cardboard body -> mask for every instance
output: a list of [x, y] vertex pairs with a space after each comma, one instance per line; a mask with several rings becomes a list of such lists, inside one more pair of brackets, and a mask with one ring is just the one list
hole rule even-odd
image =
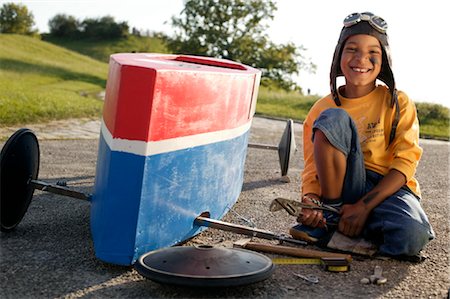
[[173, 245], [189, 238], [201, 231], [193, 225], [194, 218], [207, 210], [213, 218], [220, 219], [235, 203], [241, 191], [249, 131], [255, 108], [260, 75], [258, 70], [230, 61], [199, 57], [155, 54], [116, 54], [111, 56], [99, 147], [95, 187], [91, 211], [91, 226], [96, 256], [106, 262], [124, 265], [132, 264], [145, 252]]

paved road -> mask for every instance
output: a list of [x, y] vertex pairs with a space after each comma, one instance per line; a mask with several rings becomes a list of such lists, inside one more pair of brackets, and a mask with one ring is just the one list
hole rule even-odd
[[[89, 225], [89, 203], [48, 193], [36, 191], [31, 205], [23, 221], [13, 233], [1, 234], [0, 273], [0, 298], [302, 298], [447, 298], [450, 284], [449, 253], [450, 249], [449, 142], [420, 140], [425, 152], [418, 170], [418, 178], [422, 185], [424, 207], [437, 234], [437, 239], [430, 243], [423, 252], [427, 259], [419, 264], [398, 261], [354, 258], [349, 272], [341, 273], [324, 272], [318, 265], [279, 265], [272, 276], [265, 281], [242, 287], [225, 289], [193, 289], [163, 285], [145, 279], [131, 267], [122, 267], [105, 264], [94, 257]], [[280, 180], [280, 172], [276, 151], [249, 148], [242, 193], [232, 212], [225, 216], [224, 221], [243, 224], [241, 216], [252, 221], [257, 227], [284, 234], [295, 221], [283, 213], [268, 212], [268, 206], [272, 199], [279, 196], [297, 198], [299, 191], [300, 179], [299, 174], [303, 167], [301, 149], [295, 153], [289, 172], [291, 183], [285, 183]], [[93, 188], [98, 139], [98, 120], [73, 120], [71, 124], [81, 128], [76, 135], [69, 130], [61, 136], [60, 131], [66, 127], [63, 121], [57, 125], [33, 126], [40, 140], [41, 158], [40, 179], [53, 183], [59, 180], [67, 180], [70, 187], [76, 190], [91, 193]], [[285, 122], [256, 118], [251, 129], [251, 142], [278, 144]], [[242, 236], [226, 232], [210, 229], [195, 238], [188, 244], [207, 244], [217, 246], [229, 246]], [[360, 284], [361, 278], [369, 276], [375, 265], [381, 265], [389, 282], [381, 286]], [[320, 282], [314, 285], [295, 277], [293, 272], [318, 275]], [[301, 145], [301, 125], [295, 124], [297, 144]]]

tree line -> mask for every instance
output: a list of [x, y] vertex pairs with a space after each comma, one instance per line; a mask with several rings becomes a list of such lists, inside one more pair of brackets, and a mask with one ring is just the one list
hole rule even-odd
[[99, 18], [87, 18], [81, 21], [72, 16], [64, 14], [58, 14], [51, 18], [48, 23], [50, 32], [49, 33], [50, 35], [56, 37], [75, 38], [84, 38], [107, 39], [126, 38], [129, 34], [129, 26], [127, 22], [116, 22], [114, 18], [110, 16], [106, 16]]
[[[300, 87], [292, 77], [299, 74], [300, 70], [314, 71], [315, 65], [303, 56], [305, 49], [290, 42], [285, 44], [277, 44], [271, 41], [266, 31], [277, 9], [274, 0], [186, 0], [184, 8], [178, 16], [173, 16], [170, 21], [175, 32], [172, 36], [162, 33], [154, 33], [154, 36], [162, 39], [172, 53], [213, 57], [237, 61], [262, 70], [261, 84], [270, 88], [301, 91]], [[116, 22], [113, 17], [109, 16], [79, 20], [72, 16], [64, 14], [57, 14], [48, 21], [49, 29], [49, 35], [54, 37], [76, 39], [84, 38], [95, 39], [108, 39], [127, 38], [131, 35], [141, 35], [137, 29], [132, 28], [131, 32], [127, 22]], [[5, 3], [0, 10], [0, 33], [35, 34], [33, 14], [22, 4]]]
[[[49, 29], [49, 35], [56, 37], [75, 38], [90, 38], [103, 39], [126, 38], [129, 34], [129, 27], [127, 22], [116, 22], [114, 18], [110, 16], [106, 16], [99, 18], [87, 18], [81, 21], [72, 16], [64, 14], [57, 14], [48, 21]], [[0, 8], [0, 33], [10, 33], [30, 35], [36, 35], [38, 31], [32, 28], [35, 24], [33, 15], [24, 4], [6, 3]]]

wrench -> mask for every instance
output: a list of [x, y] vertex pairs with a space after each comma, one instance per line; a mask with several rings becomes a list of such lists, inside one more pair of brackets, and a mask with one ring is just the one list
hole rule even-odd
[[275, 198], [270, 205], [269, 210], [273, 212], [283, 209], [287, 211], [290, 215], [298, 217], [301, 213], [302, 208], [306, 209], [321, 210], [325, 210], [338, 214], [341, 212], [335, 208], [328, 205], [323, 204], [319, 206], [309, 205], [310, 204], [305, 204], [299, 201], [283, 198]]
[[374, 269], [374, 274], [369, 277], [371, 283], [377, 284], [379, 285], [383, 284], [387, 282], [387, 278], [383, 277], [382, 274], [382, 269], [380, 266], [376, 265]]
[[319, 280], [317, 276], [309, 274], [310, 275], [304, 275], [297, 273], [293, 273], [294, 275], [307, 281], [315, 284], [319, 282]]

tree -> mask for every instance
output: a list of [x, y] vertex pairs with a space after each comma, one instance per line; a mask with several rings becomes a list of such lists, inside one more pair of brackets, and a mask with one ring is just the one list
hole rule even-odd
[[11, 33], [32, 35], [37, 33], [37, 31], [32, 29], [34, 25], [34, 17], [32, 13], [28, 11], [27, 7], [23, 5], [19, 4], [9, 3], [5, 3], [0, 10], [0, 33]]
[[49, 21], [50, 35], [57, 37], [82, 38], [97, 39], [109, 39], [124, 38], [129, 35], [129, 27], [127, 22], [123, 22], [117, 23], [113, 16], [106, 16], [99, 18], [87, 18], [82, 21], [78, 21], [75, 17], [62, 14], [57, 14]]
[[164, 37], [169, 49], [176, 53], [210, 56], [238, 61], [260, 69], [263, 77], [262, 84], [268, 86], [274, 86], [288, 90], [296, 89], [301, 90], [291, 78], [293, 74], [298, 74], [300, 69], [309, 67], [314, 69], [314, 65], [305, 63], [301, 52], [305, 49], [296, 46], [292, 43], [277, 45], [270, 41], [265, 31], [267, 27], [267, 21], [273, 19], [273, 14], [276, 9], [275, 1], [269, 0], [187, 0], [180, 17], [172, 17], [171, 22], [175, 30], [174, 37]]
[[80, 24], [77, 19], [73, 16], [68, 15], [64, 14], [58, 14], [51, 18], [48, 23], [50, 31], [50, 35], [58, 37], [73, 37], [78, 36], [80, 32], [79, 29]]
[[119, 38], [127, 37], [129, 34], [129, 27], [127, 22], [116, 23], [113, 17], [109, 16], [105, 16], [99, 19], [93, 19], [89, 18], [84, 20], [81, 25], [83, 34], [83, 37], [104, 39]]

